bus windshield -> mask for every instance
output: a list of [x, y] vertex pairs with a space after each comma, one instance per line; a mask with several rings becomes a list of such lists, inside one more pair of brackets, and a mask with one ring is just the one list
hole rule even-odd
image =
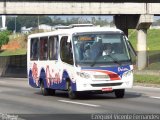
[[88, 66], [105, 65], [118, 64], [120, 65], [125, 62], [130, 62], [130, 54], [129, 54], [126, 42], [126, 38], [123, 34], [119, 33], [112, 33], [100, 32], [96, 33], [86, 33], [74, 34], [73, 37], [73, 46], [74, 50], [75, 60], [76, 65], [90, 65]]

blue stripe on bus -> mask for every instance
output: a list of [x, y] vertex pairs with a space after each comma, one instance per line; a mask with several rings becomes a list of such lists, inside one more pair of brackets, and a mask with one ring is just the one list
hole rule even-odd
[[[66, 86], [66, 79], [70, 77], [69, 76], [66, 70], [64, 70], [62, 75], [62, 79], [60, 83], [54, 83], [48, 87], [47, 84], [45, 70], [43, 68], [41, 69], [40, 78], [43, 80], [44, 84], [45, 89], [46, 88], [57, 89], [62, 90], [66, 90], [67, 89]], [[30, 86], [34, 87], [35, 88], [39, 88], [40, 86], [40, 84], [38, 80], [38, 84], [39, 83], [37, 86], [36, 83], [32, 76], [32, 72], [30, 69], [29, 74], [29, 82]], [[76, 83], [74, 83], [71, 81], [72, 90], [75, 91], [76, 91]]]
[[109, 71], [116, 73], [121, 77], [122, 77], [123, 73], [131, 70], [130, 65], [125, 65], [125, 66], [111, 67], [82, 67], [82, 70], [103, 70], [106, 71], [104, 70]]
[[39, 85], [38, 87], [34, 81], [33, 77], [32, 76], [32, 71], [30, 69], [29, 74], [29, 85], [35, 88], [39, 88]]

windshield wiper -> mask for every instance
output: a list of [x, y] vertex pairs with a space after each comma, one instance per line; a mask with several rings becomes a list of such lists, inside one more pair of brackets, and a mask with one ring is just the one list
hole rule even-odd
[[[115, 58], [110, 55], [106, 55], [109, 57], [114, 61], [112, 62], [119, 64], [117, 65], [121, 66], [121, 63]], [[94, 65], [95, 65], [99, 55], [99, 53], [95, 58], [91, 65], [92, 68]]]
[[121, 66], [121, 63], [115, 58], [108, 54], [107, 56], [111, 58], [112, 59], [114, 63], [116, 63]]

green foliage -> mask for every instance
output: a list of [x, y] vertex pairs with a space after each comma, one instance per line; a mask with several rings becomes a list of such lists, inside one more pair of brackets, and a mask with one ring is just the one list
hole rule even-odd
[[[21, 24], [18, 22], [16, 21], [15, 23], [15, 18], [13, 19], [9, 19], [7, 23], [7, 29], [11, 31], [12, 31], [16, 30], [17, 31], [15, 32], [20, 31], [21, 27]], [[16, 27], [15, 25], [16, 23]]]
[[[66, 25], [64, 19], [63, 21], [60, 17], [54, 16], [52, 19], [52, 25], [57, 25], [61, 24]], [[68, 19], [67, 20], [68, 22]]]
[[160, 29], [151, 29], [148, 31], [147, 40], [147, 45], [149, 50], [155, 51], [160, 50]]
[[159, 76], [151, 75], [136, 75], [135, 73], [134, 78], [134, 82], [141, 83], [146, 84], [144, 83], [153, 84], [160, 84], [160, 77]]
[[101, 17], [95, 18], [97, 17], [92, 17], [92, 20], [88, 20], [88, 19], [82, 16], [74, 17], [69, 17], [65, 19], [67, 20], [62, 19], [61, 17], [55, 16], [54, 17], [44, 16], [40, 15], [42, 16], [23, 16], [11, 17], [7, 17], [7, 24], [6, 22], [8, 30], [14, 31], [16, 28], [16, 32], [20, 32], [21, 28], [22, 27], [26, 26], [26, 28], [32, 27], [34, 28], [38, 27], [38, 24], [45, 24], [53, 26], [56, 25], [65, 25], [76, 24], [80, 23], [83, 24], [88, 23], [92, 23], [96, 25], [105, 26], [109, 24], [112, 26], [113, 26], [113, 21], [109, 23], [107, 20], [108, 19], [101, 19]]
[[[147, 68], [147, 70], [160, 70], [160, 63], [158, 58], [156, 61], [156, 62], [150, 64]], [[155, 59], [154, 58], [154, 60], [155, 60]]]
[[14, 31], [16, 28], [16, 32], [20, 32], [21, 28], [22, 27], [26, 26], [27, 28], [32, 27], [38, 27], [38, 22], [39, 20], [39, 24], [46, 24], [51, 25], [52, 23], [52, 21], [50, 17], [46, 16], [18, 16], [16, 17], [7, 17], [7, 26], [8, 30]]
[[19, 55], [25, 55], [27, 53], [26, 49], [17, 49], [15, 50], [14, 50], [10, 51], [12, 50], [7, 50], [0, 52], [0, 56], [6, 56]]
[[[159, 51], [160, 49], [160, 36], [159, 32], [160, 34], [160, 29], [150, 29], [146, 32], [148, 32], [147, 35], [147, 50], [152, 51]], [[137, 48], [136, 46], [137, 44], [137, 31], [135, 30], [129, 30], [129, 39], [136, 51]]]
[[9, 40], [9, 36], [10, 32], [8, 31], [1, 31], [0, 34], [0, 49], [2, 45], [7, 44]]
[[99, 17], [95, 22], [96, 25], [105, 26], [109, 24], [109, 23], [106, 19], [104, 20], [100, 18], [102, 17]]
[[137, 42], [137, 31], [133, 29], [129, 29], [128, 33], [129, 33], [128, 37], [129, 36], [128, 38], [135, 50], [137, 50], [137, 46], [136, 48]]
[[[160, 59], [160, 36], [159, 32], [160, 34], [160, 29], [149, 29], [147, 32], [147, 61], [148, 65], [147, 68], [144, 69], [151, 70], [160, 70], [160, 61], [159, 63]], [[137, 30], [129, 30], [129, 39], [131, 43], [135, 49], [136, 51], [137, 49]]]

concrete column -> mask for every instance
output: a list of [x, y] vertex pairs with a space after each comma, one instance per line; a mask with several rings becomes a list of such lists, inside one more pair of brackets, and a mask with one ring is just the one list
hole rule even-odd
[[2, 15], [2, 28], [6, 28], [6, 16], [4, 15]]
[[138, 70], [140, 70], [144, 69], [147, 65], [147, 29], [145, 28], [141, 29], [138, 30], [137, 39], [137, 53], [138, 51], [137, 56], [137, 64]]
[[145, 14], [144, 15], [140, 15], [139, 20], [137, 24], [137, 28], [136, 26], [138, 32], [137, 39], [137, 53], [138, 51], [137, 56], [137, 66], [138, 70], [140, 70], [144, 69], [147, 65], [147, 48], [146, 50], [147, 46], [146, 42], [147, 40], [147, 30], [150, 26], [153, 21], [153, 15]]

